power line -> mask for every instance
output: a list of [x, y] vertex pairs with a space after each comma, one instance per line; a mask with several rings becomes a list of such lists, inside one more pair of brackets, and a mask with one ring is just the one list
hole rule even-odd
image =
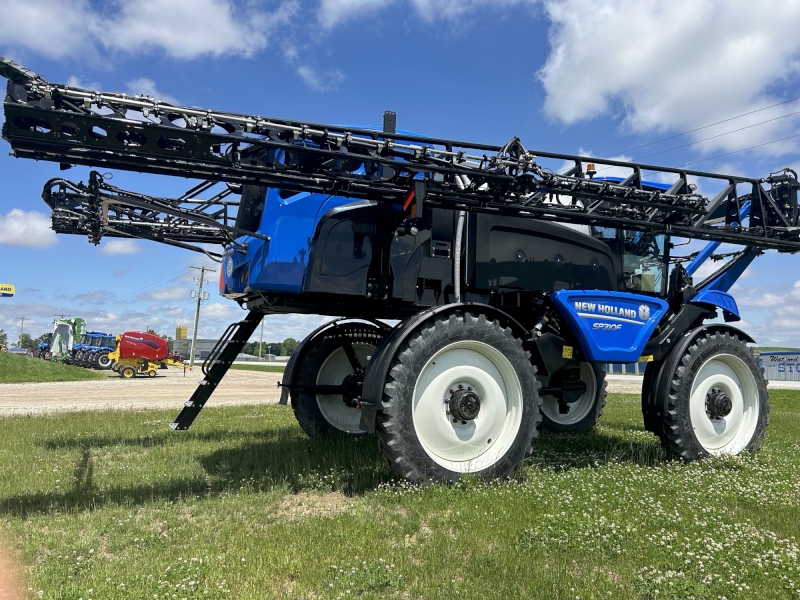
[[796, 111], [782, 116], [760, 122], [723, 133], [705, 138], [655, 153], [639, 157], [633, 158], [632, 163], [643, 159], [670, 152], [679, 149], [695, 145], [710, 140], [747, 129], [794, 115], [800, 114], [800, 111]]
[[151, 288], [157, 287], [158, 285], [167, 280], [174, 281], [185, 272], [189, 270], [189, 267], [185, 267], [147, 285], [132, 291], [124, 295], [94, 306], [93, 309], [99, 309], [130, 301], [137, 295]]
[[789, 136], [779, 139], [745, 148], [719, 155], [687, 163], [683, 165], [684, 167], [715, 159], [720, 158], [741, 152], [783, 141], [794, 138], [800, 137], [800, 134], [794, 134], [796, 135]]
[[772, 108], [800, 100], [800, 96], [794, 98], [738, 115], [680, 133], [641, 145], [616, 152], [601, 158], [609, 158], [628, 152], [656, 144], [673, 139], [727, 122], [734, 120]]
[[[795, 138], [800, 137], [800, 134], [793, 135], [748, 147], [729, 152], [711, 157], [706, 158], [699, 160], [686, 163], [677, 168], [681, 168], [727, 156], [776, 143]], [[653, 173], [657, 171], [647, 170], [644, 173], [652, 172]]]
[[[633, 158], [630, 162], [637, 162], [647, 158], [667, 153], [679, 149], [685, 148], [710, 140], [747, 129], [794, 115], [800, 114], [800, 110], [785, 115], [743, 127], [713, 136], [708, 137], [700, 140], [661, 151], [647, 155]], [[608, 166], [597, 170], [597, 173], [614, 168], [613, 166]], [[768, 143], [774, 143], [781, 140], [776, 140]], [[735, 151], [738, 152], [745, 150], [744, 149]], [[691, 165], [696, 163], [687, 163]], [[750, 148], [758, 147], [757, 145]]]

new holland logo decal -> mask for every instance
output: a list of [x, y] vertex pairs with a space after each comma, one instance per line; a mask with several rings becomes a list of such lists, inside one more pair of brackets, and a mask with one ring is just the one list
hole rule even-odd
[[[640, 325], [649, 320], [651, 315], [649, 306], [644, 304], [638, 305], [638, 311], [634, 308], [627, 307], [595, 302], [581, 301], [575, 301], [574, 308], [580, 317], [585, 318], [599, 319], [607, 321], [613, 321], [619, 323], [630, 323]], [[619, 326], [613, 329], [618, 330]]]

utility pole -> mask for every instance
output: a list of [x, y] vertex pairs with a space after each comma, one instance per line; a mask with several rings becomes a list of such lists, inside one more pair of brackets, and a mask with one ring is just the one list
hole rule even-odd
[[264, 321], [262, 318], [261, 327], [260, 339], [259, 348], [259, 359], [263, 358], [262, 357], [263, 349], [263, 335], [264, 325]]
[[21, 322], [20, 333], [18, 343], [18, 347], [21, 347], [22, 342], [22, 338], [25, 316], [21, 317]]
[[207, 271], [212, 272], [216, 272], [213, 270], [203, 266], [199, 267], [194, 266], [190, 267], [201, 271], [199, 279], [199, 288], [196, 293], [197, 298], [192, 339], [190, 358], [190, 368], [194, 367], [195, 351], [201, 302], [203, 299], [207, 299], [208, 295], [204, 298], [203, 295], [204, 273]]

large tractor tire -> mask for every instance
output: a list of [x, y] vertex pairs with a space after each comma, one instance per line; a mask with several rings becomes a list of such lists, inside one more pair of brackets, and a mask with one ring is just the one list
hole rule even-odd
[[109, 352], [105, 351], [98, 354], [96, 364], [99, 369], [106, 370], [111, 369], [114, 361], [109, 357]]
[[668, 382], [662, 373], [658, 383], [666, 388], [655, 393], [668, 393], [661, 416], [660, 438], [667, 449], [684, 460], [693, 460], [713, 455], [731, 454], [736, 455], [744, 451], [756, 451], [761, 448], [768, 424], [769, 398], [763, 371], [745, 342], [731, 333], [717, 331], [704, 333], [695, 338], [684, 352], [666, 363], [665, 368], [673, 364], [674, 374]]
[[[606, 403], [607, 389], [607, 384], [602, 366], [598, 364], [584, 362], [579, 365], [576, 375], [585, 390], [578, 398], [567, 398], [541, 393], [542, 401], [542, 419], [540, 428], [544, 430], [557, 433], [578, 432], [586, 432], [593, 428], [599, 421]], [[543, 388], [556, 385], [564, 386], [563, 374], [559, 372], [550, 377], [539, 377]], [[561, 371], [567, 372], [565, 368]]]
[[393, 469], [401, 476], [414, 482], [453, 481], [468, 473], [480, 479], [504, 478], [512, 475], [530, 451], [532, 440], [537, 437], [541, 403], [535, 369], [520, 339], [498, 322], [467, 312], [456, 312], [426, 321], [406, 339], [396, 352], [385, 382], [383, 398], [377, 417], [376, 432], [383, 451]]
[[[301, 361], [297, 366], [295, 381], [298, 387], [291, 394], [291, 403], [295, 417], [306, 434], [313, 438], [323, 437], [338, 434], [361, 435], [365, 431], [360, 427], [361, 410], [357, 408], [364, 370], [385, 332], [375, 325], [360, 322], [337, 325], [325, 331], [309, 342]], [[317, 393], [313, 391], [303, 390], [303, 386], [337, 385], [350, 384], [354, 392], [350, 395]], [[354, 354], [350, 354], [351, 347]]]

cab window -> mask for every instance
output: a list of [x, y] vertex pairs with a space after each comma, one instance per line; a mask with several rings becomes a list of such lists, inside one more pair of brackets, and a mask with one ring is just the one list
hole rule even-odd
[[623, 270], [624, 282], [626, 290], [636, 292], [647, 292], [663, 295], [666, 278], [665, 235], [632, 231], [623, 231]]

